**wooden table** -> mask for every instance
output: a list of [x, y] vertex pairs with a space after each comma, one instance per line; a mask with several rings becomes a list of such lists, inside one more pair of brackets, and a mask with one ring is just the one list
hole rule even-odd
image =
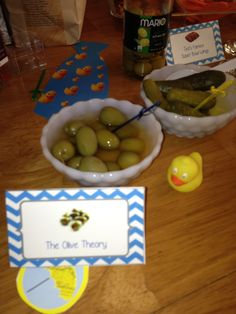
[[[193, 314], [214, 313], [223, 314], [236, 313], [236, 179], [236, 123], [233, 121], [215, 134], [199, 139], [187, 139], [165, 134], [163, 145], [160, 155], [144, 173], [132, 182], [129, 186], [146, 186], [146, 249], [147, 259], [145, 266], [91, 267], [89, 283], [83, 297], [66, 313], [99, 314]], [[1, 144], [0, 160], [1, 218], [1, 235], [0, 239], [1, 259], [0, 312], [6, 314], [25, 313], [36, 313], [22, 302], [16, 290], [16, 277], [19, 269], [9, 267], [4, 192], [10, 189], [29, 189], [64, 188], [78, 187], [78, 185], [58, 173], [43, 157], [39, 140], [42, 128], [47, 121], [33, 112], [34, 104], [30, 97], [29, 90], [36, 84], [38, 77], [29, 73], [10, 82], [0, 90]], [[122, 38], [122, 21], [110, 16], [106, 2], [88, 0], [87, 8], [81, 40], [103, 42], [109, 45], [102, 53], [109, 69], [109, 79], [110, 83], [109, 96], [120, 99], [126, 99], [135, 103], [142, 103], [139, 93], [140, 81], [127, 77], [123, 72], [121, 64]], [[202, 185], [192, 193], [183, 194], [171, 189], [166, 181], [166, 171], [169, 164], [176, 155], [190, 153], [196, 150], [202, 154], [204, 166], [204, 179]], [[64, 60], [71, 55], [72, 47], [52, 47], [46, 49], [48, 61], [48, 76]], [[223, 18], [220, 22], [223, 42], [236, 36], [236, 15]]]

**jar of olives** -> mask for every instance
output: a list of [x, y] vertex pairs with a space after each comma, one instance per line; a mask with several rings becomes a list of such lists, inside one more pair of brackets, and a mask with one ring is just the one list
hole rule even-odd
[[139, 78], [142, 78], [153, 70], [163, 67], [165, 64], [165, 50], [168, 38], [169, 22], [170, 13], [172, 10], [173, 4], [173, 0], [124, 0], [124, 27], [123, 50], [123, 67], [126, 72]]

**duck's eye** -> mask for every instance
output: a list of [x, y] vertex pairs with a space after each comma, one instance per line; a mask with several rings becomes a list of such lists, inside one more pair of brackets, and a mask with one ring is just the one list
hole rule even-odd
[[183, 173], [181, 177], [184, 179], [185, 179], [189, 176], [188, 175], [187, 173]]
[[172, 172], [173, 174], [177, 174], [178, 170], [178, 168], [174, 167], [172, 170]]

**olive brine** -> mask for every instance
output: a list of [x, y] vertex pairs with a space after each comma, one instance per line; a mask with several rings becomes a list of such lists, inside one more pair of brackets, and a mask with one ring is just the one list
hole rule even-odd
[[114, 132], [111, 130], [127, 121], [128, 117], [122, 112], [113, 106], [108, 106], [101, 109], [97, 118], [85, 120], [72, 120], [66, 123], [63, 127], [63, 131], [60, 137], [52, 147], [51, 151], [54, 157], [69, 167], [82, 171], [93, 172], [101, 172], [116, 171], [125, 169], [138, 163], [144, 158], [147, 153], [148, 148], [145, 144], [146, 135], [141, 124], [137, 121], [127, 124]]

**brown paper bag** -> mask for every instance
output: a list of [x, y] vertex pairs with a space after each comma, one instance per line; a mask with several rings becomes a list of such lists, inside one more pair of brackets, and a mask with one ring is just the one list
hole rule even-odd
[[70, 45], [79, 41], [82, 29], [84, 16], [86, 5], [86, 0], [9, 0], [5, 0], [6, 7], [9, 12], [9, 21], [13, 36], [14, 42], [17, 47], [21, 46], [22, 41], [25, 41], [30, 38], [36, 38], [43, 42], [45, 46], [66, 45]]

